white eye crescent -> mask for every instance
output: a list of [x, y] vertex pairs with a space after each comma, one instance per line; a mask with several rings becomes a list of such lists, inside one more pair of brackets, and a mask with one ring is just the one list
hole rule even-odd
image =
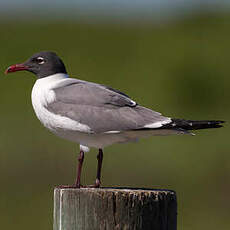
[[38, 64], [44, 64], [44, 62], [45, 62], [43, 57], [39, 57], [36, 59]]

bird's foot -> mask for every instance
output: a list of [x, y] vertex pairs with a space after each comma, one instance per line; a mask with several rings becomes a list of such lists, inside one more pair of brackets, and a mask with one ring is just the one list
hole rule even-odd
[[56, 187], [56, 188], [63, 189], [74, 189], [83, 188], [86, 186], [74, 184], [72, 185], [61, 185]]
[[101, 181], [97, 179], [96, 180], [95, 184], [91, 185], [84, 186], [84, 188], [99, 188], [101, 184]]
[[99, 188], [101, 184], [101, 181], [98, 179], [96, 179], [95, 186], [95, 188]]
[[72, 189], [87, 188], [99, 188], [101, 184], [101, 181], [98, 179], [96, 179], [95, 184], [91, 185], [83, 185], [79, 184], [81, 185], [76, 184], [70, 185], [61, 185], [56, 187], [56, 188], [63, 189]]

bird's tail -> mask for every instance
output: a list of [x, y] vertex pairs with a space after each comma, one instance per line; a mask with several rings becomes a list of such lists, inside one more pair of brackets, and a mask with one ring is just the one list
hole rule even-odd
[[220, 125], [224, 123], [224, 121], [218, 120], [202, 120], [198, 121], [194, 120], [174, 119], [172, 119], [172, 122], [168, 124], [168, 125], [172, 126], [170, 127], [175, 129], [190, 130], [206, 129], [211, 128], [219, 128], [224, 126]]

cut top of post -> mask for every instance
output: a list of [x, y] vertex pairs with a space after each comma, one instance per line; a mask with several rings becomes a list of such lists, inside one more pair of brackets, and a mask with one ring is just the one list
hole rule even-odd
[[120, 229], [135, 230], [143, 229], [172, 230], [176, 230], [177, 210], [176, 193], [171, 190], [156, 189], [152, 190], [151, 189], [111, 188], [86, 188], [76, 189], [56, 188], [54, 192], [54, 230], [91, 230], [95, 229], [104, 230]]

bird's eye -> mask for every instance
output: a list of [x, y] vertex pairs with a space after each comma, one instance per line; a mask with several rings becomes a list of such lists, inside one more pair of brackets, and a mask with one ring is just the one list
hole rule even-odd
[[44, 62], [44, 58], [40, 57], [38, 57], [37, 59], [36, 57], [36, 62], [39, 64], [44, 64], [45, 60]]

